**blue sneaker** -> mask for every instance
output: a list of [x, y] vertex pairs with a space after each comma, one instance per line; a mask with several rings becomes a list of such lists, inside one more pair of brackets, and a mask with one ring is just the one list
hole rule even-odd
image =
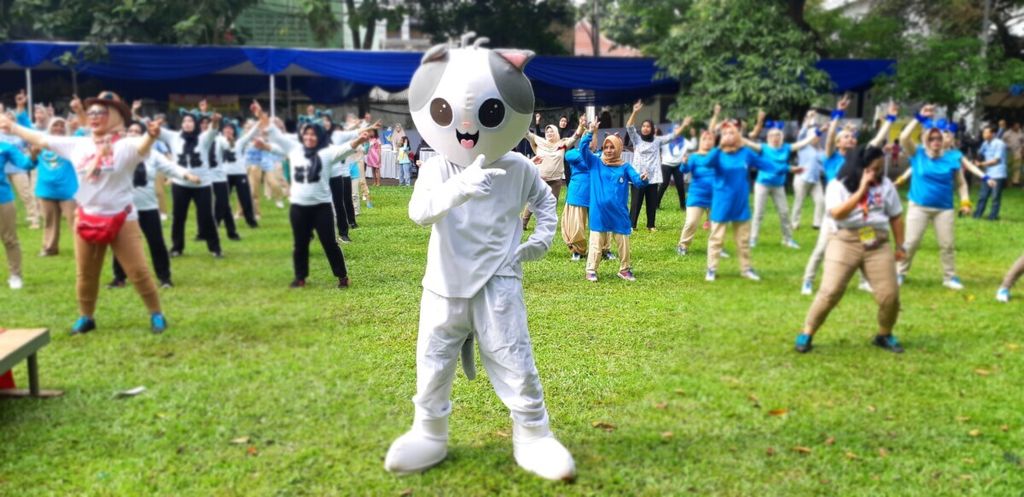
[[996, 299], [997, 301], [1005, 303], [1009, 302], [1010, 298], [1010, 292], [1008, 288], [1000, 288], [997, 290]]
[[893, 335], [876, 335], [872, 343], [876, 346], [890, 351], [899, 354], [904, 352], [904, 350], [897, 340]]
[[903, 274], [898, 274], [897, 277], [897, 283], [899, 287], [903, 286], [905, 282], [905, 275]]
[[158, 312], [151, 315], [151, 329], [154, 334], [158, 334], [162, 333], [166, 330], [168, 326], [167, 321], [165, 317], [162, 313]]
[[685, 256], [689, 253], [688, 252], [687, 248], [681, 246], [677, 246], [677, 255], [680, 256]]
[[751, 268], [744, 271], [741, 274], [742, 277], [753, 281], [761, 281], [761, 277], [757, 274], [755, 270]]
[[708, 269], [705, 276], [705, 281], [712, 282], [716, 280], [716, 271], [712, 269]]
[[70, 331], [71, 335], [83, 334], [96, 329], [96, 325], [95, 320], [91, 318], [86, 316], [80, 316], [76, 322], [75, 322]]
[[813, 335], [801, 333], [797, 337], [795, 343], [795, 350], [800, 353], [805, 353], [809, 352], [812, 348]]

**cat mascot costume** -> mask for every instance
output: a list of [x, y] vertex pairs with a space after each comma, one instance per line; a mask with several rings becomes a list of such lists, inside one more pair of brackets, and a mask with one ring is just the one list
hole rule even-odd
[[[473, 341], [477, 342], [484, 367], [498, 396], [512, 412], [514, 460], [525, 470], [553, 481], [574, 479], [575, 467], [571, 453], [553, 437], [532, 352], [523, 293], [521, 263], [543, 257], [550, 247], [557, 224], [556, 201], [534, 165], [522, 155], [510, 151], [526, 134], [534, 106], [534, 94], [522, 69], [534, 54], [528, 51], [488, 49], [481, 46], [487, 39], [479, 39], [471, 46], [454, 49], [442, 44], [427, 51], [412, 79], [408, 96], [413, 121], [422, 138], [440, 153], [423, 163], [409, 206], [409, 216], [417, 225], [432, 226], [421, 302], [417, 350], [417, 390], [413, 400], [415, 411], [412, 428], [393, 442], [383, 463], [388, 471], [401, 474], [419, 472], [438, 464], [446, 457], [452, 385], [460, 354], [467, 377], [474, 378]], [[523, 244], [520, 214], [527, 204], [538, 218], [534, 232]]]

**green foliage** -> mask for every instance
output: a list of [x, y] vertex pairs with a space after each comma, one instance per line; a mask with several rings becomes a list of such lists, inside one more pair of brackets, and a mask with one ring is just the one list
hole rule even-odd
[[[407, 217], [409, 189], [373, 188], [374, 209], [363, 209], [352, 243], [343, 245], [353, 287], [337, 291], [318, 241], [312, 242], [309, 287], [291, 291], [291, 236], [286, 213], [264, 200], [260, 229], [242, 229], [243, 242], [225, 242], [225, 259], [215, 260], [193, 239], [195, 223], [189, 219], [186, 255], [173, 259], [174, 288], [160, 291], [171, 328], [162, 336], [151, 336], [144, 307], [132, 288], [99, 291], [98, 330], [80, 338], [65, 335], [75, 317], [74, 262], [67, 229], [58, 257], [34, 257], [41, 231], [28, 229], [19, 206], [25, 289], [15, 292], [0, 287], [0, 326], [50, 328], [54, 341], [38, 353], [42, 387], [66, 390], [63, 397], [46, 400], [0, 400], [0, 496], [467, 496], [896, 496], [905, 497], [1018, 496], [1024, 485], [1024, 399], [1018, 394], [1024, 370], [1020, 299], [1000, 305], [991, 298], [1005, 270], [1021, 252], [1024, 193], [1008, 188], [1001, 223], [957, 219], [958, 270], [968, 288], [960, 293], [944, 289], [934, 230], [928, 230], [907, 284], [901, 290], [902, 309], [896, 332], [908, 350], [900, 357], [871, 347], [876, 305], [869, 294], [850, 288], [819, 334], [810, 355], [798, 355], [790, 348], [812, 299], [799, 296], [800, 275], [815, 239], [808, 206], [797, 237], [804, 251], [780, 247], [776, 216], [767, 215], [753, 261], [765, 280], [757, 284], [739, 278], [736, 257], [722, 261], [717, 283], [703, 282], [707, 232], [699, 231], [687, 258], [674, 254], [683, 214], [665, 201], [657, 233], [636, 232], [631, 241], [636, 283], [615, 278], [616, 261], [603, 263], [598, 284], [585, 282], [583, 262], [571, 262], [561, 242], [542, 260], [525, 264], [524, 290], [533, 347], [555, 433], [575, 455], [580, 478], [570, 485], [542, 481], [517, 468], [512, 456], [508, 411], [494, 393], [482, 366], [474, 382], [456, 373], [448, 460], [427, 473], [400, 478], [383, 471], [382, 460], [390, 442], [411, 425], [419, 303], [429, 230], [415, 226]], [[143, 384], [147, 392], [120, 400], [114, 393]], [[14, 368], [20, 387], [26, 383], [25, 366]], [[110, 277], [108, 255], [102, 281]]]
[[899, 100], [935, 103], [953, 111], [962, 104], [973, 102], [975, 97], [992, 86], [992, 61], [1001, 57], [986, 58], [981, 55], [981, 41], [974, 37], [947, 39], [936, 37], [914, 37], [897, 60], [897, 70], [894, 76], [880, 78], [879, 93]]
[[574, 10], [569, 0], [482, 0], [471, 2], [459, 0], [420, 0], [415, 4], [416, 14], [420, 20], [423, 32], [431, 36], [434, 42], [441, 42], [450, 38], [458, 39], [461, 34], [471, 31], [490, 39], [490, 46], [530, 49], [539, 54], [559, 55], [567, 52], [559, 38], [561, 34], [572, 30], [574, 22]]
[[254, 4], [259, 0], [199, 0], [190, 2], [170, 0], [19, 0], [5, 7], [6, 15], [0, 17], [0, 31], [10, 39], [56, 39], [89, 42], [90, 46], [87, 55], [103, 55], [105, 43], [124, 42], [171, 44], [243, 44], [245, 35], [232, 23], [244, 9]]
[[[600, 30], [605, 36], [619, 44], [635, 47], [642, 47], [654, 45], [660, 42], [665, 34], [669, 33], [673, 25], [681, 20], [683, 15], [693, 4], [693, 0], [668, 0], [662, 1], [628, 0], [618, 0], [613, 7], [610, 0], [599, 1], [599, 14]], [[595, 0], [590, 0], [579, 8], [581, 18], [590, 16], [590, 3]]]
[[[677, 117], [686, 114], [707, 115], [714, 100], [720, 102], [727, 112], [752, 106], [761, 107], [773, 115], [784, 115], [791, 107], [809, 104], [828, 84], [828, 76], [813, 67], [818, 58], [813, 49], [811, 36], [800, 29], [773, 4], [751, 0], [738, 0], [730, 2], [704, 0], [695, 2], [671, 28], [661, 41], [642, 46], [646, 52], [657, 57], [658, 64], [668, 74], [683, 81], [686, 89], [678, 95], [675, 107], [671, 114]], [[655, 20], [644, 17], [644, 22]]]
[[904, 18], [884, 14], [877, 11], [870, 12], [862, 18], [857, 19], [845, 16], [840, 9], [825, 10], [818, 5], [809, 6], [806, 16], [808, 22], [819, 35], [821, 42], [821, 52], [831, 58], [894, 58], [902, 53], [907, 43], [903, 36], [908, 26]]

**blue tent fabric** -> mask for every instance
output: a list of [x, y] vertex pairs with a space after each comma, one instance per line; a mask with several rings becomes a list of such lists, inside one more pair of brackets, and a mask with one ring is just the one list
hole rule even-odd
[[[175, 92], [256, 94], [265, 89], [268, 75], [281, 74], [294, 65], [318, 76], [292, 76], [293, 88], [303, 92], [318, 102], [337, 103], [365, 93], [375, 86], [394, 92], [406, 89], [422, 55], [412, 52], [325, 50], [282, 48], [218, 46], [173, 46], [130, 44], [108, 44], [109, 59], [95, 62], [80, 61], [75, 68], [81, 77], [94, 78], [109, 84], [112, 89], [121, 88], [126, 97], [160, 97], [159, 92]], [[599, 105], [629, 102], [639, 98], [679, 91], [679, 82], [663, 75], [651, 58], [537, 56], [526, 66], [526, 73], [533, 83], [536, 97], [548, 105], [566, 106], [585, 102]], [[830, 75], [835, 93], [868, 89], [878, 75], [894, 73], [894, 60], [821, 60], [817, 66]], [[54, 63], [66, 52], [79, 53], [82, 43], [17, 41], [0, 43], [0, 63], [11, 63], [22, 68], [35, 68], [47, 62]], [[243, 74], [217, 74], [249, 62], [253, 68]]]

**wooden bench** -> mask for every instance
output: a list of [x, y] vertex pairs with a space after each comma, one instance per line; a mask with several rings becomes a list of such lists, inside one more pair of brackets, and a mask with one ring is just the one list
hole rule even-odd
[[0, 372], [8, 371], [23, 360], [27, 360], [29, 380], [29, 389], [8, 389], [0, 390], [0, 397], [53, 397], [62, 395], [62, 391], [46, 390], [40, 390], [38, 375], [37, 351], [51, 341], [48, 329], [0, 329]]

